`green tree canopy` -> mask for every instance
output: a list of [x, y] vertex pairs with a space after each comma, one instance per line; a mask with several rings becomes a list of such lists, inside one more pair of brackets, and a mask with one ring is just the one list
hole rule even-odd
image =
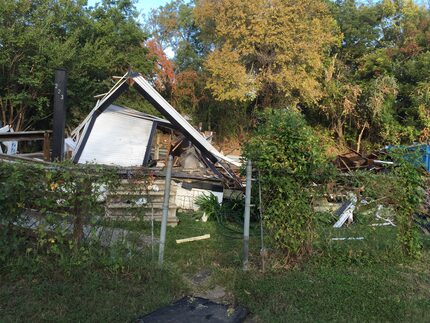
[[148, 36], [142, 29], [136, 19], [136, 11], [131, 0], [106, 0], [94, 8], [88, 8], [83, 0], [70, 1], [42, 0], [29, 1], [23, 0], [5, 0], [0, 2], [0, 101], [1, 123], [11, 125], [16, 131], [33, 127], [47, 126], [51, 115], [54, 69], [61, 66], [68, 70], [68, 108], [71, 117], [69, 124], [75, 124], [91, 109], [95, 102], [92, 96], [105, 92], [110, 83], [110, 76], [122, 74], [130, 67], [147, 74], [153, 65], [146, 58], [147, 49], [142, 45]]

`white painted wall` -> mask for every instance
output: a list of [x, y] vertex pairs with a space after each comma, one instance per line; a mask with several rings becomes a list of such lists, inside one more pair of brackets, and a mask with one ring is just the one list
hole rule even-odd
[[209, 196], [211, 193], [217, 197], [219, 203], [222, 203], [223, 199], [223, 192], [216, 192], [208, 190], [192, 188], [191, 190], [182, 188], [181, 184], [178, 184], [177, 191], [175, 199], [175, 203], [178, 208], [185, 210], [192, 210], [196, 211], [200, 208], [195, 204], [195, 199], [199, 196], [204, 195]]

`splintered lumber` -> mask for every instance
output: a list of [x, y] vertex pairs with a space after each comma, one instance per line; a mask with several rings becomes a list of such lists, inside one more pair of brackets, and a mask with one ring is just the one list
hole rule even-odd
[[181, 239], [177, 239], [176, 242], [178, 244], [188, 242], [200, 240], [208, 239], [210, 238], [210, 234], [205, 234], [205, 235], [193, 237]]

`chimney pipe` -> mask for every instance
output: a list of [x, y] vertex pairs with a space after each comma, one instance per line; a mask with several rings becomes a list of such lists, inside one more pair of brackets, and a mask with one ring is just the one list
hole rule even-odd
[[67, 77], [65, 69], [56, 69], [55, 72], [54, 104], [53, 129], [53, 140], [51, 161], [62, 161], [64, 157], [64, 136], [65, 130], [66, 108], [66, 93]]

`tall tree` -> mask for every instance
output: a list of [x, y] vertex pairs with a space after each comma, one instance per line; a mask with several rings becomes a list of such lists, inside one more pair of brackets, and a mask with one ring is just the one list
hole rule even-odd
[[210, 75], [207, 85], [218, 100], [231, 100], [250, 101], [257, 99], [258, 104], [265, 106], [274, 105], [294, 105], [305, 102], [314, 102], [323, 96], [319, 79], [322, 75], [324, 64], [332, 46], [339, 44], [340, 39], [335, 20], [331, 17], [326, 2], [317, 0], [296, 1], [292, 0], [255, 0], [245, 1], [223, 0], [217, 1], [199, 0], [195, 9], [197, 19], [203, 31], [213, 35], [213, 52], [208, 56], [205, 66]]
[[123, 74], [129, 66], [146, 74], [152, 69], [152, 63], [145, 59], [148, 50], [142, 45], [148, 36], [141, 28], [135, 18], [135, 8], [130, 0], [105, 0], [94, 8], [87, 8], [85, 0], [66, 1], [48, 0], [5, 0], [0, 2], [0, 115], [2, 124], [10, 124], [17, 130], [35, 127], [48, 127], [51, 115], [54, 69], [58, 67], [65, 67], [69, 73], [68, 94], [69, 125], [75, 124], [91, 109], [94, 102], [93, 96], [106, 91], [112, 75]]

